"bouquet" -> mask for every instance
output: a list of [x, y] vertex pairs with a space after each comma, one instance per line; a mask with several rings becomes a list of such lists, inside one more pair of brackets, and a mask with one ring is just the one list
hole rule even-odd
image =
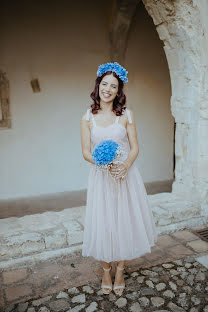
[[95, 147], [92, 154], [92, 158], [96, 165], [96, 167], [102, 170], [109, 170], [113, 165], [114, 164], [122, 163], [119, 159], [122, 155], [123, 157], [124, 152], [121, 147], [118, 143], [114, 141], [109, 139], [110, 140], [104, 140]]

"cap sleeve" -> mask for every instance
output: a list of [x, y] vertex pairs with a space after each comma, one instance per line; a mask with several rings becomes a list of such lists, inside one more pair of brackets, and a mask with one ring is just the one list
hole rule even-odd
[[88, 108], [86, 114], [86, 120], [89, 120], [90, 118], [90, 108]]
[[132, 123], [132, 121], [129, 109], [127, 107], [125, 111], [128, 118], [129, 123]]

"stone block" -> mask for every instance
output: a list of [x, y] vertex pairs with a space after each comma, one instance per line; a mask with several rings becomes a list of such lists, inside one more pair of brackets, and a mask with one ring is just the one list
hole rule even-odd
[[23, 284], [25, 285], [20, 285], [12, 287], [8, 287], [6, 290], [5, 288], [6, 300], [9, 302], [16, 300], [23, 297], [27, 297], [32, 295], [32, 290], [31, 285], [27, 284]]
[[53, 228], [55, 229], [45, 232], [45, 241], [46, 249], [50, 249], [61, 248], [67, 247], [67, 231], [64, 229], [59, 229]]
[[172, 223], [171, 218], [171, 217], [160, 216], [160, 218], [159, 216], [157, 220], [156, 218], [156, 224], [160, 226], [167, 225]]
[[39, 233], [25, 233], [23, 234], [15, 235], [0, 239], [1, 248], [0, 251], [0, 260], [2, 260], [10, 258], [21, 257], [21, 256], [30, 254], [44, 250], [45, 250], [45, 245], [44, 240]]
[[187, 202], [187, 203], [184, 202], [183, 206], [180, 207], [176, 209], [176, 207], [173, 212], [172, 221], [173, 223], [185, 220], [198, 216], [200, 216], [200, 207], [194, 207], [189, 205], [191, 204]]
[[22, 280], [26, 279], [27, 275], [27, 269], [23, 268], [24, 269], [19, 269], [6, 272], [4, 272], [2, 273], [3, 277], [3, 283], [6, 284], [10, 284], [18, 282]]
[[196, 240], [189, 242], [186, 244], [187, 246], [192, 248], [194, 251], [199, 252], [203, 252], [208, 251], [208, 243], [202, 240], [198, 239], [199, 240]]
[[72, 231], [68, 230], [67, 241], [69, 246], [70, 246], [74, 244], [81, 244], [83, 241], [83, 231], [76, 231], [70, 232]]
[[153, 21], [155, 25], [161, 24], [163, 21], [163, 20], [160, 14], [160, 11], [155, 3], [151, 2], [153, 3], [149, 4], [149, 1], [145, 0], [143, 0], [144, 6], [145, 4], [146, 9], [151, 17], [153, 18]]
[[75, 220], [71, 220], [68, 224], [64, 223], [64, 225], [67, 231], [67, 242], [69, 246], [73, 245], [74, 244], [78, 244], [82, 243], [83, 239], [83, 234], [82, 225], [78, 222]]
[[168, 235], [162, 235], [158, 237], [157, 244], [158, 246], [163, 248], [176, 245], [179, 243], [170, 236]]
[[170, 41], [170, 36], [167, 26], [168, 25], [164, 23], [159, 25], [156, 28], [159, 35], [159, 38], [162, 40]]
[[208, 255], [204, 255], [204, 256], [197, 257], [196, 260], [197, 261], [207, 268], [208, 270]]
[[178, 239], [180, 241], [190, 241], [198, 239], [198, 237], [192, 233], [186, 230], [181, 230], [183, 231], [179, 231], [172, 234], [173, 237]]
[[182, 245], [176, 245], [178, 246], [174, 246], [166, 249], [166, 252], [171, 255], [173, 255], [179, 258], [179, 257], [193, 254], [193, 252], [191, 250], [187, 248]]

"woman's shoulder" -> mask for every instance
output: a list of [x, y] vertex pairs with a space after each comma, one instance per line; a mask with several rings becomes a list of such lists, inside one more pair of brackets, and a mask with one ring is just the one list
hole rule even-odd
[[89, 120], [90, 118], [90, 116], [91, 108], [87, 108], [87, 109], [83, 115], [82, 115], [81, 119], [82, 121], [85, 120]]
[[133, 109], [130, 109], [126, 107], [126, 108], [123, 113], [123, 115], [124, 115], [127, 120], [128, 118], [129, 123], [132, 123], [134, 120], [134, 114], [132, 110]]

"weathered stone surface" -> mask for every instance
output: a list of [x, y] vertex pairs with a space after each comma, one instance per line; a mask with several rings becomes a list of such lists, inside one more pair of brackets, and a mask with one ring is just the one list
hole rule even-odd
[[170, 298], [174, 298], [175, 296], [175, 295], [171, 290], [167, 290], [163, 292], [163, 295], [166, 297]]
[[142, 312], [143, 311], [139, 303], [137, 302], [130, 305], [130, 312]]
[[48, 305], [50, 309], [55, 312], [59, 312], [70, 308], [70, 304], [69, 304], [68, 300], [64, 299], [57, 299], [59, 300], [49, 302], [48, 304], [47, 302], [47, 307]]
[[31, 254], [35, 252], [39, 252], [43, 250], [45, 250], [45, 244], [44, 240], [40, 234], [36, 233], [24, 233], [26, 234], [21, 234], [17, 235], [9, 236], [3, 239], [2, 238], [1, 244], [0, 255], [0, 259], [3, 260], [7, 259], [11, 257], [21, 257], [25, 255]]
[[126, 306], [127, 302], [126, 298], [118, 298], [120, 299], [116, 300], [115, 304], [118, 308], [122, 308]]
[[158, 307], [162, 306], [165, 302], [165, 300], [163, 298], [159, 297], [152, 297], [151, 300], [152, 304], [154, 307]]
[[141, 274], [152, 277], [158, 276], [158, 273], [153, 271], [147, 270], [141, 270]]
[[46, 307], [42, 307], [37, 311], [40, 312], [50, 312], [50, 310]]
[[145, 277], [144, 276], [140, 276], [138, 277], [137, 278], [137, 282], [139, 283], [143, 283]]
[[166, 263], [161, 265], [163, 266], [163, 267], [167, 269], [170, 268], [174, 267], [174, 265], [172, 264]]
[[91, 302], [89, 306], [86, 308], [86, 312], [93, 312], [97, 310], [97, 306], [98, 306], [97, 302]]
[[57, 299], [66, 298], [66, 299], [70, 297], [69, 296], [66, 292], [60, 292], [56, 297]]
[[187, 247], [188, 246], [192, 248], [196, 251], [199, 252], [203, 252], [208, 251], [208, 243], [204, 241], [197, 239], [199, 240], [195, 240], [187, 243]]
[[79, 292], [79, 291], [77, 287], [73, 287], [69, 289], [68, 290], [69, 294], [78, 294]]
[[184, 312], [186, 311], [182, 308], [171, 302], [169, 302], [167, 306], [167, 307], [171, 309], [171, 311], [176, 312]]
[[194, 305], [199, 305], [201, 301], [196, 295], [195, 295], [191, 297], [191, 301], [192, 301]]
[[[129, 299], [134, 300], [138, 297], [138, 293], [137, 292], [134, 292], [126, 294], [126, 297]], [[113, 300], [114, 300], [114, 299], [113, 298]]]
[[175, 290], [173, 291], [177, 290], [177, 285], [171, 281], [169, 281], [169, 286], [173, 289], [171, 290]]
[[160, 291], [166, 288], [166, 284], [164, 283], [160, 283], [156, 285], [156, 289], [159, 291]]
[[35, 312], [35, 308], [33, 307], [31, 307], [27, 309], [27, 312]]
[[[118, 298], [113, 291], [107, 296], [103, 294], [100, 288], [100, 281], [87, 284], [78, 287], [74, 287], [60, 291], [53, 295], [29, 301], [12, 306], [4, 312], [11, 312], [21, 307], [26, 311], [33, 312], [60, 312], [64, 311], [69, 312], [77, 312], [84, 309], [88, 312], [98, 311], [102, 312], [106, 311], [115, 312], [119, 310], [134, 311], [147, 311], [152, 310], [160, 312], [165, 311], [179, 312], [186, 311], [198, 312], [206, 308], [208, 301], [206, 294], [208, 287], [208, 269], [189, 257], [183, 258], [177, 263], [171, 262], [168, 264], [174, 264], [174, 268], [170, 265], [164, 269], [163, 263], [148, 269], [139, 269], [135, 271], [139, 275], [126, 272], [125, 280], [129, 282], [121, 297]], [[175, 275], [171, 274], [171, 270], [178, 271], [179, 268], [180, 275]], [[148, 277], [153, 274], [150, 272], [157, 272], [157, 277]], [[138, 284], [138, 280], [141, 276], [142, 272], [145, 274]], [[188, 273], [184, 277], [184, 282], [181, 277], [184, 273]], [[154, 285], [154, 288], [150, 287], [145, 287], [148, 283], [149, 281], [149, 286]], [[191, 267], [184, 264], [191, 263]], [[189, 281], [194, 285], [187, 285]], [[153, 283], [154, 279], [156, 279], [156, 284]], [[181, 270], [182, 267], [185, 271]]]
[[76, 303], [76, 302], [80, 303], [84, 303], [86, 301], [85, 294], [79, 294], [81, 295], [74, 296], [72, 299], [72, 303]]
[[56, 228], [46, 232], [44, 236], [45, 238], [45, 244], [47, 249], [49, 249], [62, 248], [67, 247], [67, 233], [65, 229], [56, 229]]
[[138, 298], [138, 300], [142, 307], [147, 307], [149, 305], [150, 301], [147, 297], [142, 297]]
[[25, 312], [28, 306], [28, 302], [24, 303], [22, 303], [18, 304], [18, 312]]
[[78, 305], [68, 311], [72, 312], [78, 312], [83, 309], [85, 308], [85, 304], [80, 304], [82, 305]]
[[32, 301], [32, 305], [35, 306], [40, 306], [40, 305], [45, 303], [49, 301], [52, 297], [53, 296], [48, 296]]
[[146, 284], [147, 286], [153, 288], [154, 288], [154, 285], [152, 281], [148, 280], [147, 279]]
[[141, 287], [140, 294], [145, 296], [148, 295], [155, 295], [155, 291], [154, 290], [150, 288], [144, 288], [146, 287], [142, 288]]
[[83, 288], [82, 288], [84, 292], [89, 293], [87, 294], [91, 294], [94, 293], [94, 289], [93, 291], [92, 287], [88, 286], [83, 286]]

